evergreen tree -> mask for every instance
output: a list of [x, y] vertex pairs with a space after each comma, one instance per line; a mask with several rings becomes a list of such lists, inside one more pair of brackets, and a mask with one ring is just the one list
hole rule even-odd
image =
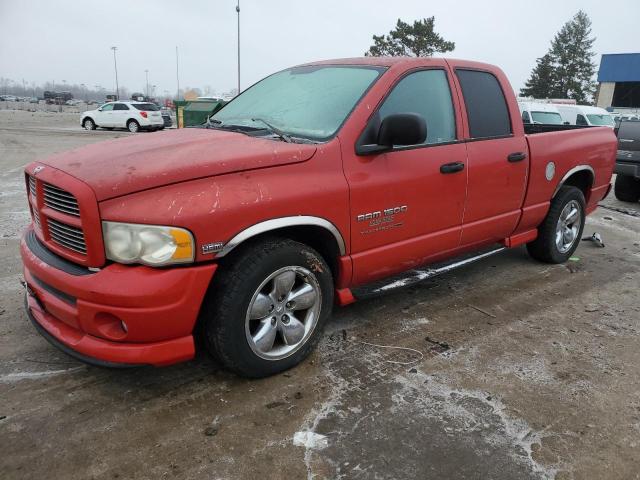
[[373, 35], [374, 44], [370, 48], [365, 54], [365, 56], [403, 56], [426, 57], [431, 56], [435, 53], [453, 51], [455, 47], [455, 43], [442, 39], [444, 38], [434, 31], [435, 16], [426, 19], [414, 21], [413, 26], [398, 19], [396, 28], [387, 35]]
[[592, 49], [595, 38], [591, 36], [591, 21], [585, 12], [579, 11], [571, 20], [564, 25], [554, 38], [547, 54], [538, 60], [525, 87], [521, 91], [521, 95], [529, 95], [539, 98], [567, 98], [574, 99], [579, 103], [586, 103], [590, 102], [595, 91], [595, 83], [593, 79], [595, 72], [595, 65], [592, 61], [594, 54]]
[[546, 53], [543, 57], [537, 59], [537, 63], [533, 70], [529, 79], [519, 93], [523, 96], [530, 96], [536, 98], [551, 98], [555, 97], [554, 93], [554, 89], [557, 82], [556, 77], [556, 72], [552, 56]]

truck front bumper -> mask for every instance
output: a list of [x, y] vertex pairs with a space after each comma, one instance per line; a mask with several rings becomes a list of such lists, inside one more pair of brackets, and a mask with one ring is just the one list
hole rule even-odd
[[50, 252], [37, 239], [29, 228], [21, 239], [21, 253], [27, 290], [25, 306], [30, 319], [45, 338], [64, 351], [86, 362], [102, 366], [167, 365], [194, 358], [195, 350], [193, 332], [201, 304], [217, 265], [211, 264], [200, 266], [165, 268], [111, 264], [96, 272], [75, 265]]

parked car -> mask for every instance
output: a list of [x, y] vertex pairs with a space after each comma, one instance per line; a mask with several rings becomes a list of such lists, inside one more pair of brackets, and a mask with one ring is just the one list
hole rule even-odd
[[98, 126], [109, 129], [118, 128], [125, 128], [131, 132], [135, 133], [141, 130], [148, 130], [152, 131], [165, 129], [164, 121], [158, 107], [154, 104], [150, 103], [131, 101], [107, 102], [95, 110], [83, 112], [81, 115], [81, 125], [87, 130], [95, 130]]
[[614, 121], [611, 115], [604, 108], [580, 105], [571, 105], [555, 104], [562, 117], [565, 122], [570, 125], [587, 126], [606, 126], [614, 129]]
[[559, 125], [563, 124], [563, 120], [556, 106], [551, 104], [532, 102], [518, 102], [519, 107], [522, 119], [525, 124], [542, 124]]
[[2, 98], [2, 100], [7, 101], [18, 101], [18, 99], [16, 96], [12, 95], [3, 95]]
[[447, 261], [446, 270], [510, 247], [526, 246], [532, 257], [546, 263], [565, 263], [579, 245], [586, 217], [609, 192], [617, 142], [612, 129], [523, 124], [512, 88], [501, 69], [484, 63], [436, 58], [364, 58], [304, 64], [272, 75], [250, 87], [216, 113], [202, 127], [179, 129], [161, 136], [130, 137], [81, 147], [26, 166], [26, 182], [33, 221], [20, 242], [26, 285], [26, 311], [38, 331], [62, 350], [87, 362], [103, 365], [165, 365], [193, 358], [197, 335], [226, 367], [244, 376], [259, 377], [278, 373], [301, 362], [315, 347], [335, 303], [351, 304], [366, 284], [421, 265]]
[[618, 147], [615, 168], [616, 178], [614, 191], [617, 199], [628, 202], [638, 202], [640, 199], [640, 121], [635, 120], [621, 122], [617, 133], [618, 139]]
[[160, 108], [160, 109], [164, 124], [164, 127], [171, 127], [172, 125], [171, 110], [168, 108], [164, 107]]

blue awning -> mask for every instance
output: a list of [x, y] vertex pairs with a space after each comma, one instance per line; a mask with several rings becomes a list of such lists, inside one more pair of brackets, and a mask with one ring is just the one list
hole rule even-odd
[[604, 54], [602, 57], [598, 74], [598, 82], [640, 82], [640, 53], [628, 53], [626, 54]]

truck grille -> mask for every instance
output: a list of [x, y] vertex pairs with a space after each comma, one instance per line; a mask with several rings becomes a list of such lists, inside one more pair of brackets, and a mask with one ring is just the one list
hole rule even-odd
[[29, 190], [32, 196], [35, 197], [37, 196], [36, 189], [36, 182], [34, 177], [33, 176], [29, 176]]
[[52, 241], [64, 247], [79, 253], [86, 255], [86, 245], [83, 230], [50, 218], [47, 221], [48, 231]]
[[34, 208], [32, 208], [32, 212], [35, 225], [40, 229], [41, 229], [41, 224], [39, 212]]
[[[80, 212], [77, 200], [71, 193], [47, 183], [44, 183], [44, 204], [48, 207], [54, 210], [70, 215], [80, 217]], [[31, 185], [34, 179], [35, 178], [30, 176], [30, 188], [35, 196], [35, 181], [33, 187]]]

